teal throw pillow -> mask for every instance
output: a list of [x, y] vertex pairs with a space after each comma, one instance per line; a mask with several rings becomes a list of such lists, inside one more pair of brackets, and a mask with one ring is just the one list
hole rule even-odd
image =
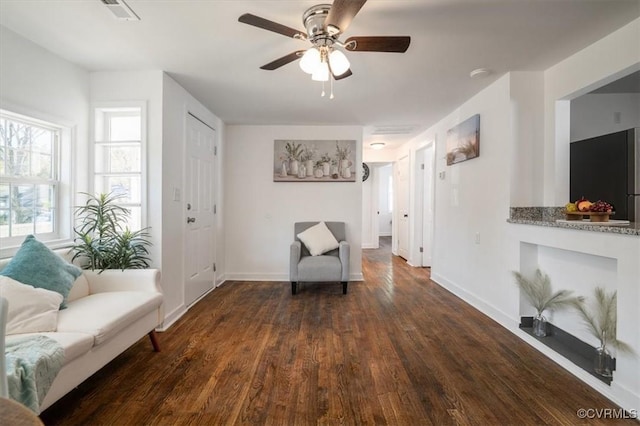
[[60, 306], [61, 310], [66, 307], [66, 300], [74, 282], [82, 273], [81, 269], [67, 262], [39, 241], [32, 235], [28, 235], [15, 255], [0, 273], [21, 283], [61, 293], [64, 299]]

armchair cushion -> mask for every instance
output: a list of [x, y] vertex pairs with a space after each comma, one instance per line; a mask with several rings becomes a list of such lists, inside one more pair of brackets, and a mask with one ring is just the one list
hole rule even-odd
[[304, 231], [296, 235], [307, 248], [312, 256], [318, 256], [335, 249], [339, 248], [339, 243], [323, 221], [318, 223], [318, 224], [308, 228]]

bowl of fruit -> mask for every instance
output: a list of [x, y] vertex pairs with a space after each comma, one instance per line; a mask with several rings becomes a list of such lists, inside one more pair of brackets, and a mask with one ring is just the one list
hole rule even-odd
[[600, 200], [592, 202], [584, 198], [582, 198], [575, 202], [566, 203], [564, 212], [567, 220], [582, 220], [585, 216], [588, 217], [591, 222], [608, 222], [611, 215], [615, 214], [614, 210], [612, 205], [604, 201]]

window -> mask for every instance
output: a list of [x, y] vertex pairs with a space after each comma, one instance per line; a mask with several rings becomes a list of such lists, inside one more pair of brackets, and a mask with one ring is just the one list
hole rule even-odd
[[143, 205], [144, 133], [143, 106], [123, 106], [121, 107], [101, 107], [95, 108], [94, 124], [95, 132], [94, 159], [94, 193], [112, 193], [123, 196], [117, 202], [131, 211], [128, 225], [131, 230], [140, 230], [144, 225]]
[[0, 109], [0, 240], [3, 247], [19, 245], [26, 235], [33, 234], [41, 240], [48, 240], [59, 237], [60, 232], [60, 210], [59, 206], [61, 181], [60, 180], [60, 144], [63, 127]]

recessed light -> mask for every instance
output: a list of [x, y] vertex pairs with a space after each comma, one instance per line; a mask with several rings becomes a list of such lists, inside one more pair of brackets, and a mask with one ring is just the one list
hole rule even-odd
[[375, 143], [371, 143], [370, 146], [372, 149], [379, 150], [384, 148], [385, 144], [386, 143], [380, 142], [373, 142]]
[[480, 78], [488, 76], [491, 72], [489, 69], [485, 68], [477, 68], [470, 72], [470, 74], [469, 74], [471, 78]]

